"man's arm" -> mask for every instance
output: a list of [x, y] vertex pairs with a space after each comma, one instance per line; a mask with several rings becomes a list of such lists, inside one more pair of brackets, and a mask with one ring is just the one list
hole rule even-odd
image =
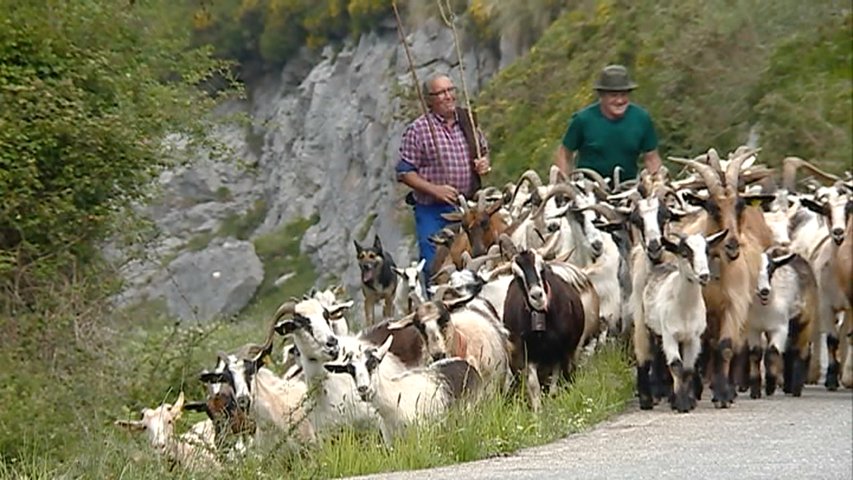
[[653, 174], [658, 172], [662, 164], [662, 161], [657, 150], [656, 149], [643, 154], [644, 167], [648, 172]]
[[452, 185], [436, 185], [428, 181], [422, 177], [415, 171], [409, 171], [398, 175], [399, 180], [406, 185], [422, 194], [431, 196], [442, 202], [449, 204], [456, 204], [459, 193]]
[[561, 144], [555, 153], [554, 163], [564, 175], [568, 176], [574, 168], [574, 152], [570, 151], [562, 144]]

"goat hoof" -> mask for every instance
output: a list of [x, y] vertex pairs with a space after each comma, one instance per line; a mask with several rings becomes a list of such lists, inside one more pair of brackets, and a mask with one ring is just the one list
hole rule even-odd
[[694, 405], [689, 396], [685, 395], [676, 395], [673, 399], [671, 405], [672, 409], [680, 413], [686, 413], [693, 409]]
[[655, 404], [650, 396], [641, 395], [639, 400], [640, 408], [640, 409], [645, 410], [651, 410]]
[[833, 362], [828, 365], [826, 374], [825, 387], [830, 391], [836, 391], [839, 386], [838, 376], [839, 370], [839, 366], [838, 362]]
[[777, 386], [774, 378], [774, 380], [767, 379], [765, 386], [765, 393], [767, 396], [771, 396], [775, 393]]

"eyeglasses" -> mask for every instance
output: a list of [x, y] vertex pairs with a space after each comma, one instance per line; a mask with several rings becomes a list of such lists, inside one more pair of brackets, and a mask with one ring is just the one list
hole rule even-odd
[[456, 89], [456, 87], [448, 87], [448, 88], [435, 92], [429, 92], [428, 95], [431, 96], [440, 96], [446, 94], [451, 94], [455, 93]]

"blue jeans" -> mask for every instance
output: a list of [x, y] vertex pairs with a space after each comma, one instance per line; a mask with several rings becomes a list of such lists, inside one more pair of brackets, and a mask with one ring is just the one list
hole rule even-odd
[[429, 241], [429, 237], [436, 233], [451, 222], [441, 217], [441, 213], [449, 213], [457, 210], [456, 206], [445, 204], [440, 204], [428, 205], [416, 204], [414, 207], [414, 212], [416, 227], [416, 234], [420, 257], [425, 260], [425, 269], [430, 269], [435, 253], [435, 246]]

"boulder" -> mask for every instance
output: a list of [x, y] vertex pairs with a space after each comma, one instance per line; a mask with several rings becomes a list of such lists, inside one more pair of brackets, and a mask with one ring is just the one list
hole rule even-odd
[[264, 277], [263, 265], [256, 254], [252, 243], [229, 238], [212, 244], [207, 249], [197, 252], [189, 252], [181, 254], [168, 265], [166, 278], [158, 285], [153, 288], [150, 298], [164, 298], [170, 313], [185, 321], [195, 321], [206, 322], [219, 316], [235, 314], [248, 304]]

